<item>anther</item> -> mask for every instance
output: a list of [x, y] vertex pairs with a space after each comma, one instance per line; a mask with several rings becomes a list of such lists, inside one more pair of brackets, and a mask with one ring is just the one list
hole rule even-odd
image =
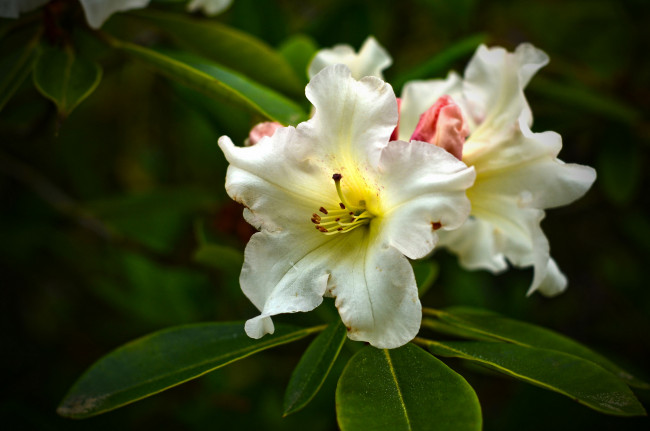
[[328, 214], [327, 208], [326, 210], [324, 207], [320, 207], [319, 210], [321, 212], [326, 215]]
[[345, 205], [343, 203], [339, 203], [340, 208], [342, 209], [346, 209]]

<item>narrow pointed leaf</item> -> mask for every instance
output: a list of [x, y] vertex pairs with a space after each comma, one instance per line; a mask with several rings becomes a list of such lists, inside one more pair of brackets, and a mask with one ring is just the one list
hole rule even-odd
[[331, 325], [315, 338], [303, 355], [293, 372], [284, 396], [284, 417], [298, 411], [308, 404], [320, 389], [335, 362], [346, 339], [346, 327], [339, 321]]
[[263, 41], [251, 35], [225, 25], [211, 19], [199, 19], [172, 13], [167, 13], [151, 9], [131, 11], [131, 15], [152, 22], [168, 33], [177, 42], [186, 49], [239, 72], [256, 81], [289, 94], [298, 95], [302, 94], [304, 90], [303, 85], [288, 62], [277, 52]]
[[614, 375], [590, 361], [571, 355], [552, 350], [527, 347], [509, 343], [475, 342], [430, 342], [429, 349], [436, 355], [460, 358], [476, 362], [508, 375], [527, 382], [565, 395], [586, 406], [603, 413], [621, 416], [632, 416], [645, 415], [644, 409], [627, 385]]
[[276, 325], [275, 333], [256, 340], [245, 335], [243, 322], [226, 323], [207, 323], [179, 326], [153, 333], [131, 342], [106, 355], [89, 368], [73, 386], [62, 402], [57, 411], [62, 416], [73, 418], [85, 418], [109, 411], [157, 393], [195, 378], [235, 361], [269, 348], [298, 340], [322, 328], [300, 328], [284, 325]]
[[438, 312], [436, 316], [445, 323], [464, 329], [470, 334], [476, 334], [476, 337], [491, 337], [498, 340], [526, 346], [548, 349], [571, 354], [593, 362], [597, 364], [616, 375], [626, 383], [632, 386], [644, 389], [650, 388], [648, 384], [636, 378], [606, 358], [583, 345], [569, 338], [548, 329], [531, 324], [495, 315], [491, 315], [475, 311], [450, 309]]
[[306, 118], [306, 114], [298, 105], [281, 95], [244, 77], [199, 57], [184, 53], [170, 51], [160, 52], [148, 48], [114, 39], [109, 39], [112, 45], [137, 58], [164, 75], [182, 84], [228, 104], [235, 104], [251, 112], [286, 125], [295, 124]]
[[79, 56], [69, 45], [63, 49], [45, 44], [42, 44], [34, 64], [33, 76], [35, 85], [42, 95], [54, 102], [57, 106], [60, 116], [66, 117], [86, 98], [95, 90], [101, 80], [102, 70], [98, 64]]
[[40, 35], [40, 31], [33, 31], [28, 31], [18, 32], [10, 35], [4, 40], [0, 49], [0, 112], [32, 70], [33, 64]]
[[355, 354], [342, 373], [336, 391], [337, 416], [339, 425], [342, 431], [373, 430], [379, 431], [426, 430], [452, 431], [480, 430], [482, 423], [480, 407], [476, 394], [466, 381], [443, 363], [423, 350], [410, 343], [400, 348], [389, 350], [379, 350], [369, 346]]

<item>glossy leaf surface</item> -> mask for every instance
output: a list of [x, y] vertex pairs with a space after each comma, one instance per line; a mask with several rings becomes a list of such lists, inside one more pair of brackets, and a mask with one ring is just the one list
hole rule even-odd
[[301, 358], [293, 372], [286, 391], [284, 401], [284, 417], [299, 410], [309, 403], [320, 389], [333, 366], [346, 339], [346, 327], [339, 321], [332, 324], [314, 339]]
[[500, 340], [521, 345], [554, 350], [574, 355], [593, 362], [613, 373], [629, 385], [641, 388], [650, 388], [648, 384], [636, 378], [610, 361], [606, 358], [583, 345], [569, 338], [548, 329], [531, 324], [495, 315], [486, 314], [479, 311], [459, 310], [452, 310], [440, 311], [436, 316], [444, 322], [463, 329], [483, 338], [490, 337]]
[[645, 411], [630, 389], [618, 378], [594, 363], [575, 356], [552, 350], [527, 347], [509, 343], [475, 342], [430, 342], [429, 347], [434, 354], [450, 357], [455, 357], [477, 362], [508, 375], [527, 382], [565, 395], [584, 405], [603, 413], [621, 416], [631, 416], [644, 415]]
[[344, 431], [366, 430], [389, 431], [414, 430], [447, 430], [452, 431], [479, 430], [482, 423], [480, 406], [473, 390], [465, 380], [439, 360], [418, 347], [408, 344], [399, 349], [381, 350], [369, 346], [358, 352], [349, 362], [340, 378], [336, 393], [337, 416], [340, 428]]
[[300, 339], [320, 329], [315, 327], [306, 329], [276, 324], [275, 333], [256, 340], [245, 335], [243, 322], [227, 323], [207, 323], [179, 326], [153, 333], [124, 345], [103, 357], [87, 370], [71, 389], [62, 402], [57, 411], [60, 415], [73, 418], [84, 418], [109, 411], [170, 388], [260, 351]]

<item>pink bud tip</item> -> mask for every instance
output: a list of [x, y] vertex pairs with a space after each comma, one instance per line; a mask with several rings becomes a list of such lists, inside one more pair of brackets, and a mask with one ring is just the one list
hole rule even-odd
[[396, 98], [397, 102], [398, 116], [398, 122], [390, 137], [390, 141], [394, 141], [400, 139], [398, 138], [399, 128], [399, 122], [401, 115], [401, 100], [400, 98]]
[[427, 142], [433, 144], [446, 150], [460, 160], [462, 160], [462, 155], [463, 145], [469, 133], [469, 129], [463, 117], [460, 107], [455, 103], [451, 97], [446, 95], [441, 97], [425, 112], [421, 116], [413, 134], [411, 140]]
[[257, 144], [261, 139], [267, 136], [273, 136], [273, 135], [277, 129], [285, 127], [279, 123], [275, 122], [264, 122], [258, 124], [253, 127], [249, 134], [249, 138], [246, 140], [245, 145], [250, 146]]

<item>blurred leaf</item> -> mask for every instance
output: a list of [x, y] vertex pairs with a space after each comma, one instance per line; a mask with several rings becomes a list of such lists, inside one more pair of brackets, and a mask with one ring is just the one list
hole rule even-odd
[[240, 272], [244, 259], [243, 253], [231, 247], [214, 244], [201, 244], [194, 254], [193, 260], [197, 262], [225, 272]]
[[32, 70], [35, 53], [41, 34], [39, 30], [29, 29], [30, 30], [15, 33], [10, 35], [2, 44], [0, 48], [0, 112]]
[[110, 39], [112, 45], [143, 61], [161, 73], [183, 84], [211, 97], [217, 98], [229, 104], [235, 104], [243, 107], [251, 112], [260, 114], [266, 118], [285, 124], [293, 124], [305, 119], [306, 115], [299, 106], [277, 93], [208, 61], [190, 54], [170, 51], [161, 52], [126, 42]]
[[434, 56], [429, 60], [414, 68], [407, 72], [402, 74], [392, 81], [395, 89], [401, 88], [407, 81], [442, 77], [442, 74], [446, 74], [454, 62], [465, 57], [469, 57], [486, 38], [485, 34], [475, 34], [460, 40]]
[[416, 282], [418, 289], [419, 297], [422, 297], [434, 284], [439, 274], [439, 266], [435, 261], [429, 260], [411, 261], [411, 263], [415, 276]]
[[95, 216], [115, 229], [120, 233], [128, 237], [133, 238], [159, 251], [171, 251], [178, 236], [191, 223], [187, 219], [189, 215], [203, 209], [208, 209], [215, 201], [214, 193], [195, 187], [179, 187], [172, 189], [158, 189], [142, 193], [123, 195], [90, 202], [86, 204], [86, 208]]
[[647, 389], [650, 385], [637, 379], [604, 357], [579, 343], [569, 338], [548, 329], [527, 323], [481, 312], [462, 310], [445, 310], [436, 312], [436, 316], [444, 322], [468, 331], [468, 334], [475, 334], [481, 337], [486, 336], [527, 347], [533, 347], [554, 350], [576, 356], [598, 364], [618, 377], [631, 386]]
[[243, 322], [206, 323], [173, 327], [143, 337], [126, 344], [103, 357], [87, 370], [69, 391], [56, 412], [63, 416], [73, 418], [85, 418], [109, 411], [165, 390], [263, 350], [300, 339], [320, 329], [315, 327], [305, 329], [284, 325], [276, 325], [274, 334], [256, 340], [245, 335]]
[[586, 406], [603, 413], [621, 416], [632, 416], [645, 415], [645, 410], [625, 383], [615, 376], [594, 363], [575, 356], [552, 350], [533, 348], [507, 343], [463, 342], [440, 342], [434, 341], [429, 344], [429, 348], [433, 354], [449, 357], [455, 357], [477, 362], [508, 375], [524, 381], [565, 395]]
[[101, 80], [102, 70], [98, 64], [81, 57], [69, 45], [62, 49], [48, 44], [42, 44], [35, 60], [33, 75], [35, 85], [42, 95], [55, 103], [61, 117], [67, 117], [73, 110], [77, 106], [95, 90]]
[[[637, 195], [639, 189], [642, 185], [645, 161], [639, 148], [635, 146], [630, 142], [636, 138], [629, 136], [629, 141], [619, 134], [619, 139], [623, 139], [619, 145], [602, 145], [598, 155], [597, 165], [598, 177], [599, 183], [609, 200], [614, 203], [620, 205], [629, 204]], [[625, 145], [626, 141], [631, 143]], [[621, 133], [625, 134], [626, 130]]]
[[532, 80], [528, 88], [530, 91], [539, 95], [545, 98], [553, 100], [564, 105], [573, 107], [590, 113], [599, 114], [608, 119], [614, 119], [627, 124], [632, 124], [637, 123], [641, 116], [638, 111], [622, 102], [594, 89], [587, 88], [581, 85], [574, 83], [559, 83], [539, 76]]
[[131, 11], [130, 14], [149, 21], [157, 25], [166, 32], [182, 46], [200, 55], [238, 71], [254, 80], [292, 95], [303, 95], [304, 88], [294, 71], [285, 59], [263, 41], [248, 34], [222, 24], [214, 20], [193, 18], [179, 14], [167, 13], [151, 9]]
[[471, 387], [463, 378], [437, 359], [418, 347], [408, 344], [397, 349], [381, 350], [368, 346], [360, 351], [349, 361], [340, 378], [336, 393], [337, 417], [341, 431], [372, 430], [448, 430], [452, 431], [480, 430], [482, 422], [480, 406], [476, 395]]
[[291, 66], [301, 82], [306, 84], [308, 76], [307, 71], [310, 62], [318, 50], [318, 46], [312, 38], [305, 35], [299, 34], [293, 36], [287, 40], [279, 47], [278, 51], [286, 60]]
[[342, 322], [339, 320], [331, 325], [314, 339], [301, 358], [293, 372], [284, 396], [284, 416], [297, 412], [307, 405], [319, 391], [333, 366], [346, 339], [346, 329]]

